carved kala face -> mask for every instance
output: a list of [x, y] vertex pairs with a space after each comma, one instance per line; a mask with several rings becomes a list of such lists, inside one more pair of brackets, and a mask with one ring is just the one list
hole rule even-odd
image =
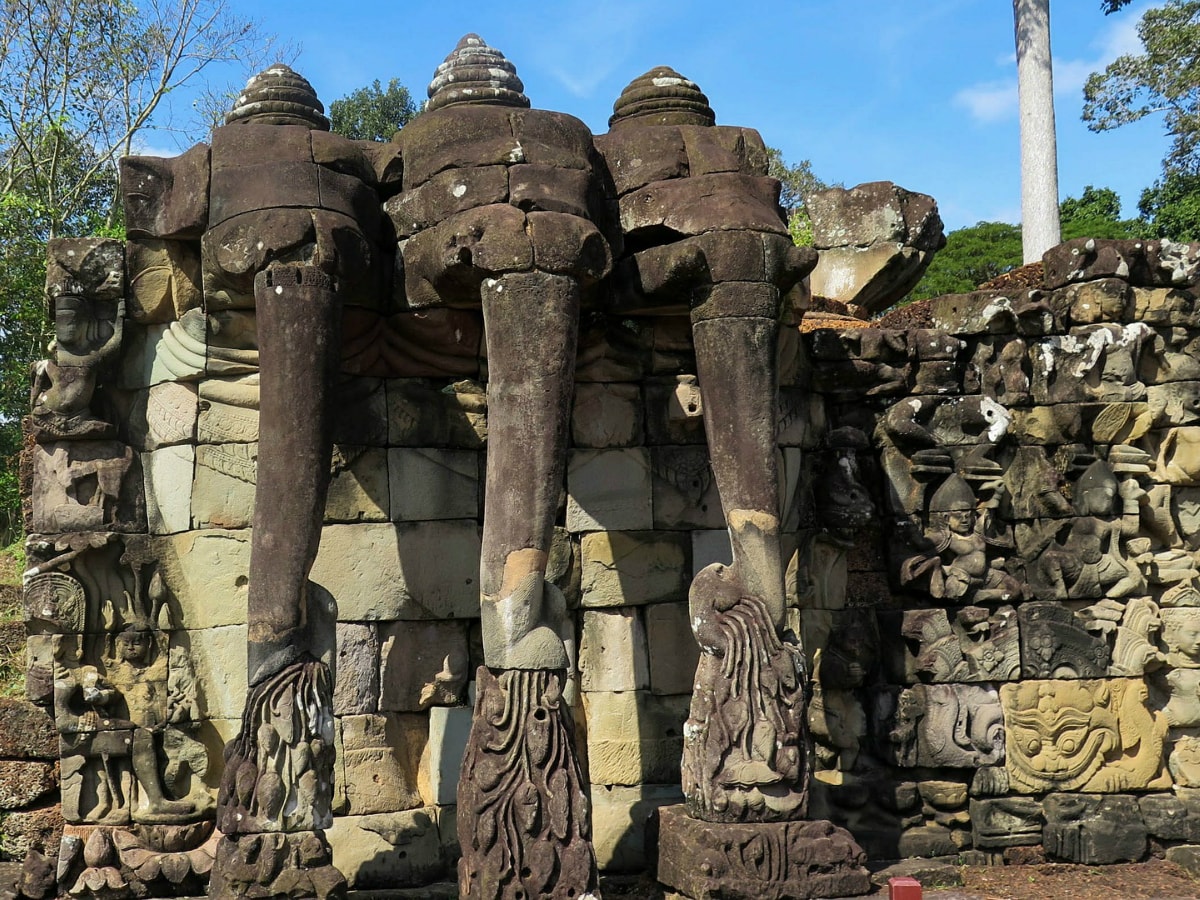
[[1118, 745], [1115, 717], [1103, 706], [1097, 703], [1083, 685], [1069, 681], [1052, 684], [1025, 683], [1017, 695], [1019, 707], [1011, 711], [1008, 739], [1010, 757], [1015, 766], [1042, 782], [1052, 784], [1054, 789], [1071, 790], [1083, 787], [1103, 765], [1105, 754]]

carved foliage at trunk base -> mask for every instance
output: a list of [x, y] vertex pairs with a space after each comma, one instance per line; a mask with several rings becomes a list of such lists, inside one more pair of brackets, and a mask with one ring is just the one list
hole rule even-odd
[[561, 697], [564, 673], [556, 671], [496, 670], [480, 667], [477, 673], [478, 696], [458, 794], [459, 823], [463, 854], [459, 867], [460, 897], [483, 900], [546, 898], [583, 900], [597, 889], [598, 877], [590, 840], [589, 805], [575, 754], [572, 722]]

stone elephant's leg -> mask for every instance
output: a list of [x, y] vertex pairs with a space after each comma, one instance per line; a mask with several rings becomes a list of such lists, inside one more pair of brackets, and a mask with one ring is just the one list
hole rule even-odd
[[481, 289], [488, 350], [488, 455], [481, 567], [482, 614], [485, 663], [494, 669], [566, 669], [567, 663], [561, 632], [567, 614], [560, 593], [543, 581], [563, 479], [579, 314], [579, 286], [572, 278], [531, 271], [487, 280]]
[[572, 719], [562, 696], [568, 662], [563, 641], [568, 616], [563, 595], [544, 577], [563, 477], [578, 324], [579, 286], [573, 278], [529, 271], [486, 281], [481, 290], [488, 347], [488, 457], [481, 571], [482, 617], [485, 663], [477, 672], [477, 701], [459, 784], [458, 811], [463, 856], [459, 866], [460, 896], [467, 898], [586, 898], [598, 885], [591, 844], [588, 803], [575, 753]]
[[[761, 599], [777, 629], [784, 623], [785, 602], [779, 528], [779, 468], [776, 445], [777, 320], [773, 317], [728, 315], [694, 319], [693, 332], [711, 463], [724, 509], [733, 551], [733, 576], [746, 594]], [[723, 285], [714, 285], [708, 306], [720, 300]]]
[[[710, 455], [731, 538], [733, 565], [710, 564], [695, 576], [688, 596], [692, 629], [702, 649], [685, 736], [682, 764], [683, 790], [691, 817], [712, 822], [778, 822], [803, 817], [807, 803], [808, 769], [802, 653], [794, 636], [784, 627], [785, 605], [781, 555], [775, 417], [777, 320], [763, 315], [697, 315], [693, 312], [693, 333]], [[724, 285], [715, 285], [707, 303], [711, 313]]]
[[329, 396], [337, 373], [341, 311], [331, 277], [312, 266], [275, 265], [257, 277], [255, 287], [260, 372], [259, 441], [249, 580], [249, 673], [256, 682], [308, 650], [307, 578], [318, 549], [328, 484], [331, 449], [331, 414]]
[[332, 681], [327, 666], [313, 657], [306, 580], [317, 552], [329, 478], [331, 443], [329, 395], [338, 366], [340, 307], [333, 280], [314, 266], [276, 264], [258, 275], [255, 286], [260, 368], [260, 418], [258, 462], [249, 577], [248, 658], [250, 685], [240, 732], [227, 748], [218, 802], [218, 826], [223, 833], [208, 892], [212, 900], [258, 895], [261, 891], [295, 900], [344, 896], [345, 880], [334, 867], [322, 829], [332, 824], [331, 807], [334, 763]]

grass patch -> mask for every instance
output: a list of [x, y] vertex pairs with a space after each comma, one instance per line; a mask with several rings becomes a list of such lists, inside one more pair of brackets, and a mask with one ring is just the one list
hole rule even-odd
[[0, 550], [0, 697], [21, 697], [25, 696], [26, 640], [21, 584], [26, 563], [23, 540], [19, 540]]

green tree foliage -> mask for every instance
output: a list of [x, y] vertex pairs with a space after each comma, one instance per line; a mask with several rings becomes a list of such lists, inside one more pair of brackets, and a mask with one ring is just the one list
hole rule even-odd
[[980, 222], [975, 225], [953, 231], [948, 234], [945, 247], [934, 256], [922, 279], [908, 297], [910, 301], [956, 293], [964, 293], [975, 290], [978, 285], [1021, 265], [1022, 261], [1022, 240], [1020, 226], [999, 222]]
[[1146, 237], [1167, 238], [1177, 241], [1200, 241], [1200, 174], [1181, 172], [1169, 172], [1144, 191], [1139, 201], [1139, 211], [1145, 220], [1145, 233]]
[[768, 147], [768, 174], [781, 182], [780, 204], [787, 214], [789, 231], [794, 242], [801, 246], [811, 245], [813, 241], [811, 220], [805, 208], [804, 201], [809, 194], [835, 186], [823, 181], [813, 173], [810, 161], [804, 160], [792, 166], [783, 159], [781, 151], [776, 148]]
[[360, 88], [343, 98], [330, 103], [330, 117], [332, 131], [354, 140], [388, 141], [401, 127], [419, 113], [408, 89], [396, 79], [391, 79], [385, 90], [378, 79], [372, 85]]
[[1136, 27], [1145, 51], [1139, 55], [1123, 55], [1110, 64], [1103, 73], [1093, 73], [1085, 83], [1083, 119], [1093, 131], [1110, 130], [1157, 113], [1163, 113], [1167, 133], [1172, 137], [1172, 145], [1164, 163], [1164, 171], [1200, 172], [1200, 0], [1170, 0], [1165, 5], [1147, 10]]
[[[980, 222], [975, 225], [949, 232], [945, 247], [936, 254], [922, 279], [907, 299], [913, 301], [955, 293], [966, 293], [1022, 264], [1022, 243], [1020, 226], [999, 222]], [[1144, 222], [1120, 219], [1121, 202], [1114, 190], [1088, 185], [1078, 198], [1067, 198], [1059, 205], [1064, 240], [1085, 237], [1120, 239], [1143, 236]]]

